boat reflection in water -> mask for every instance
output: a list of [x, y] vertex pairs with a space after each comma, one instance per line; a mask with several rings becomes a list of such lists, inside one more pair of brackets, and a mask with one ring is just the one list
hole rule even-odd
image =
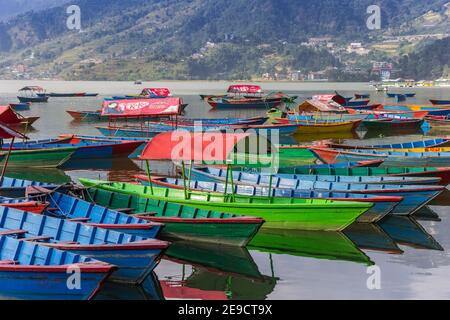
[[175, 241], [168, 249], [163, 260], [156, 270], [158, 275], [165, 298], [171, 299], [265, 299], [273, 290], [278, 279], [274, 277], [261, 274], [256, 264], [247, 249], [230, 246], [221, 246], [219, 250], [215, 245], [182, 241]]
[[[440, 244], [415, 220], [409, 217], [393, 216], [385, 218], [379, 225], [371, 224], [353, 224], [344, 233], [336, 232], [322, 232], [291, 230], [278, 230], [262, 229], [252, 241], [247, 249], [223, 246], [218, 251], [217, 246], [183, 241], [174, 242], [167, 252], [162, 262], [156, 271], [159, 277], [164, 296], [168, 299], [265, 299], [275, 291], [280, 280], [277, 276], [276, 263], [283, 256], [291, 259], [324, 260], [335, 262], [369, 266], [375, 263], [368, 254], [373, 251], [402, 257], [406, 251], [398, 246], [410, 247], [408, 256], [413, 249], [443, 250]], [[267, 275], [262, 274], [259, 268], [264, 265]], [[259, 257], [256, 264], [254, 257]], [[270, 270], [266, 269], [269, 264]], [[278, 267], [284, 268], [283, 264]]]
[[161, 287], [156, 275], [153, 273], [147, 277], [147, 278], [141, 285], [137, 286], [129, 285], [122, 283], [109, 281], [105, 282], [95, 298], [95, 300], [163, 300], [164, 298]]

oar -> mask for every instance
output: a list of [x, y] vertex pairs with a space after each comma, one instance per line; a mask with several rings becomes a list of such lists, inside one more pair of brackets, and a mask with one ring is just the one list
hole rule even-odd
[[0, 184], [2, 184], [6, 171], [10, 156], [13, 146], [15, 139], [15, 137], [12, 137], [12, 140], [8, 149], [8, 152], [5, 161], [2, 171], [0, 179]]
[[183, 159], [182, 161], [182, 174], [183, 178], [184, 192], [185, 198], [187, 201], [188, 197], [186, 181], [185, 167], [185, 163]]

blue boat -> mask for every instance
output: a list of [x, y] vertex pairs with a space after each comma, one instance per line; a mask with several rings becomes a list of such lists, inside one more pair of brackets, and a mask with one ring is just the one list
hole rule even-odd
[[[317, 191], [305, 191], [293, 189], [275, 188], [262, 187], [242, 185], [234, 185], [234, 193], [237, 194], [255, 196], [268, 196], [269, 194], [274, 197], [295, 198], [318, 199], [324, 199], [363, 202], [369, 202], [374, 203], [374, 206], [357, 219], [358, 222], [367, 223], [373, 223], [379, 221], [388, 214], [394, 210], [395, 206], [403, 199], [400, 197], [382, 197], [370, 195], [345, 193]], [[195, 190], [224, 193], [226, 189], [231, 193], [231, 187], [226, 188], [224, 183], [191, 180], [189, 188]], [[183, 188], [185, 182], [181, 179], [167, 178], [155, 178], [151, 180], [157, 185], [176, 188]], [[149, 185], [148, 179], [145, 179], [145, 176], [137, 176], [138, 181], [144, 185]]]
[[422, 148], [426, 148], [445, 147], [450, 146], [450, 139], [442, 138], [438, 138], [436, 139], [432, 139], [415, 141], [399, 143], [390, 144], [374, 145], [362, 145], [364, 146], [359, 145], [355, 146], [336, 144], [329, 144], [327, 145], [333, 148], [352, 149], [357, 149], [361, 150], [368, 149], [401, 149]]
[[[355, 223], [346, 228], [343, 233], [356, 244], [358, 248], [365, 250], [375, 251], [379, 251], [384, 253], [395, 254], [402, 254], [403, 252], [392, 238], [376, 224], [365, 224]], [[387, 216], [391, 218], [391, 215]]]
[[[68, 252], [55, 249], [36, 243], [18, 240], [5, 235], [0, 235], [0, 294], [3, 299], [44, 300], [86, 300], [94, 297], [104, 282], [117, 267], [89, 258]], [[77, 288], [69, 288], [68, 279], [71, 270], [79, 272], [81, 286]]]
[[370, 100], [362, 100], [348, 101], [348, 100], [342, 105], [345, 107], [350, 107], [352, 108], [356, 107], [360, 107], [367, 106], [369, 104]]
[[[293, 179], [283, 179], [275, 176], [272, 180], [272, 188], [279, 188], [295, 189], [305, 191], [323, 191], [353, 193], [404, 197], [394, 209], [392, 213], [399, 215], [410, 215], [414, 213], [431, 201], [446, 189], [442, 186], [403, 185], [360, 184], [337, 183], [304, 181]], [[246, 179], [234, 179], [234, 183], [255, 186], [269, 186], [270, 182], [270, 176], [265, 176], [258, 174], [254, 174], [251, 176], [247, 174]], [[205, 174], [203, 171], [194, 169], [191, 174], [191, 179], [202, 181], [222, 182], [226, 180], [221, 177], [209, 174]]]
[[[437, 184], [440, 182], [440, 178], [434, 177], [413, 177], [391, 176], [347, 176], [325, 175], [309, 175], [287, 174], [277, 174], [273, 176], [282, 179], [307, 181], [316, 182], [346, 183], [353, 184], [379, 184], [388, 185], [392, 184], [401, 185], [418, 185]], [[226, 181], [226, 170], [224, 170], [212, 167], [197, 167], [192, 170], [192, 174], [198, 177], [202, 177], [202, 180], [206, 179]], [[253, 173], [234, 171], [233, 174], [233, 178], [237, 181], [243, 180], [258, 179], [258, 181], [264, 180], [267, 176], [262, 175], [258, 177]], [[186, 168], [186, 173], [188, 169]]]
[[31, 103], [27, 103], [25, 102], [23, 103], [17, 103], [9, 104], [10, 107], [15, 111], [23, 111], [30, 110]]
[[58, 192], [52, 192], [39, 199], [49, 203], [48, 209], [43, 214], [62, 219], [68, 219], [72, 221], [82, 222], [87, 225], [99, 227], [137, 236], [145, 238], [156, 238], [163, 227], [163, 224], [152, 222], [138, 218], [113, 210]]
[[42, 182], [38, 182], [29, 180], [16, 179], [14, 178], [4, 177], [0, 185], [0, 196], [5, 197], [11, 198], [15, 198], [24, 197], [25, 195], [26, 188], [32, 187], [41, 188], [52, 190], [57, 188], [61, 191], [65, 190], [64, 187]]
[[[70, 157], [70, 161], [76, 160], [108, 158], [122, 156], [127, 156], [134, 152], [139, 147], [144, 143], [140, 141], [89, 141], [77, 143], [57, 143], [55, 141], [47, 143], [25, 142], [13, 143], [13, 150], [28, 150], [47, 149], [70, 148], [76, 148], [72, 155]], [[10, 144], [3, 144], [1, 150], [7, 150], [10, 146]]]
[[4, 207], [0, 207], [0, 232], [10, 232], [9, 236], [15, 237], [29, 241], [37, 241], [44, 245], [54, 248], [93, 258], [108, 263], [115, 265], [120, 268], [111, 275], [111, 280], [139, 284], [149, 275], [159, 262], [163, 252], [168, 246], [167, 242], [152, 239], [148, 239], [70, 221]]
[[287, 119], [292, 122], [294, 123], [297, 121], [315, 121], [317, 120], [326, 122], [333, 121], [337, 121], [337, 122], [357, 120], [363, 120], [369, 117], [371, 115], [367, 114], [320, 114], [318, 115], [314, 114], [311, 114], [307, 115], [287, 115]]
[[379, 150], [356, 150], [334, 149], [312, 148], [311, 150], [318, 159], [326, 163], [350, 162], [368, 160], [384, 160], [383, 166], [420, 167], [445, 167], [449, 165], [450, 161], [450, 152], [395, 152]]

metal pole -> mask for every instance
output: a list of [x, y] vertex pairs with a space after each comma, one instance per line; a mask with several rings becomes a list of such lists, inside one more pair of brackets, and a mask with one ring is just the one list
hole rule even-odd
[[153, 184], [151, 176], [151, 174], [149, 162], [150, 161], [146, 160], [146, 164], [147, 174], [149, 181], [151, 192], [152, 195], [154, 195]]
[[188, 199], [187, 188], [186, 181], [185, 166], [184, 159], [182, 162], [182, 172], [184, 188], [185, 199], [187, 200]]

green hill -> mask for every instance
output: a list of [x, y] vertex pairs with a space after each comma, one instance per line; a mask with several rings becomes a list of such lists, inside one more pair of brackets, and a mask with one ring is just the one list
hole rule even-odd
[[[41, 11], [24, 14], [6, 23], [0, 23], [0, 76], [9, 77], [13, 66], [24, 64], [28, 74], [39, 77], [60, 77], [70, 79], [178, 79], [245, 79], [273, 73], [285, 74], [299, 69], [303, 72], [342, 69], [347, 62], [342, 60], [340, 54], [326, 48], [300, 45], [312, 37], [330, 37], [335, 44], [345, 44], [356, 41], [370, 43], [386, 35], [406, 34], [418, 26], [410, 24], [431, 11], [444, 14], [446, 0], [421, 1], [417, 0], [378, 0], [382, 10], [382, 29], [371, 31], [366, 28], [366, 8], [372, 4], [372, 0], [203, 0], [156, 0], [144, 1], [126, 0], [79, 0], [69, 2], [80, 6], [83, 33], [66, 29], [66, 7], [62, 6]], [[443, 14], [436, 26], [437, 30], [448, 24], [448, 19]], [[372, 57], [355, 57], [364, 63], [369, 64]]]

